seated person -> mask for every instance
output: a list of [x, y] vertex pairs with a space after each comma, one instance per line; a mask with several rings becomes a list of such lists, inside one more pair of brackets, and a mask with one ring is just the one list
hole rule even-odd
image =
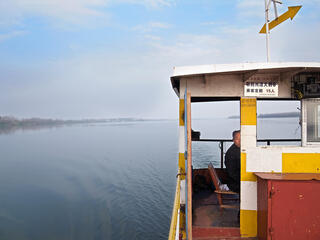
[[240, 131], [239, 130], [233, 132], [233, 144], [228, 150], [226, 153], [225, 158], [225, 164], [229, 178], [227, 184], [230, 190], [234, 192], [240, 193]]

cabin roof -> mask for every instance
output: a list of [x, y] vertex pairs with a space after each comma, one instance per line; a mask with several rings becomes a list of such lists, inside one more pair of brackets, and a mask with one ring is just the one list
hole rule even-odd
[[320, 71], [320, 62], [268, 62], [270, 63], [265, 62], [261, 63], [248, 63], [226, 64], [218, 64], [206, 65], [190, 66], [174, 67], [174, 71], [171, 79], [172, 86], [176, 92], [179, 91], [179, 83], [181, 77], [191, 77], [199, 75], [205, 75], [228, 74], [244, 74], [249, 73], [255, 71], [255, 73], [273, 73], [292, 72], [315, 71]]
[[178, 77], [192, 75], [206, 74], [225, 73], [241, 72], [242, 73], [247, 71], [258, 70], [268, 70], [275, 69], [284, 70], [292, 68], [320, 68], [320, 62], [277, 62], [269, 63], [265, 62], [263, 63], [248, 63], [226, 64], [218, 64], [206, 65], [190, 66], [174, 67], [174, 73], [172, 77]]

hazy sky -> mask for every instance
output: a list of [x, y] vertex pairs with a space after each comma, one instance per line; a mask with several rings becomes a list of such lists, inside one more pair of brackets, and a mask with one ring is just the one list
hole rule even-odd
[[[258, 33], [264, 22], [264, 0], [81, 0], [0, 0], [0, 115], [11, 115], [20, 117], [80, 118], [137, 117], [177, 118], [178, 102], [169, 80], [174, 66], [242, 62], [261, 62], [266, 60], [265, 45], [265, 36]], [[320, 61], [320, 0], [283, 0], [283, 4], [279, 9], [280, 14], [286, 11], [288, 6], [304, 5], [293, 21], [289, 20], [274, 29], [271, 34], [271, 61]], [[295, 105], [280, 104], [272, 111], [295, 110]], [[222, 105], [214, 110], [215, 115], [232, 114], [234, 110], [224, 111], [225, 107]], [[200, 116], [207, 111], [199, 105], [194, 109]]]

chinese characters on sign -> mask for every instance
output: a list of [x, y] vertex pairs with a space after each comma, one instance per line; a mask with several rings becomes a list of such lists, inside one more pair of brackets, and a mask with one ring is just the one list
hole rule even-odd
[[244, 89], [244, 96], [255, 96], [262, 97], [260, 96], [267, 97], [277, 97], [278, 95], [278, 88], [280, 76], [276, 74], [255, 74], [255, 75], [251, 77], [246, 81], [245, 80]]

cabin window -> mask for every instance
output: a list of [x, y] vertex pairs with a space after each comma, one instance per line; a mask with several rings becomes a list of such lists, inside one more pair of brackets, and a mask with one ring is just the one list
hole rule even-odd
[[261, 100], [257, 102], [257, 146], [268, 145], [301, 145], [301, 122], [300, 101], [281, 101]]
[[226, 101], [224, 102], [196, 102], [192, 103], [191, 111], [192, 115], [192, 130], [199, 133], [195, 134], [195, 138], [192, 143], [192, 147], [193, 165], [194, 169], [207, 168], [209, 163], [213, 164], [215, 168], [224, 168], [224, 155], [228, 149], [232, 144], [232, 132], [236, 130], [240, 130], [240, 101]]
[[318, 99], [310, 99], [306, 100], [306, 109], [307, 137], [307, 142], [320, 142], [320, 100]]

